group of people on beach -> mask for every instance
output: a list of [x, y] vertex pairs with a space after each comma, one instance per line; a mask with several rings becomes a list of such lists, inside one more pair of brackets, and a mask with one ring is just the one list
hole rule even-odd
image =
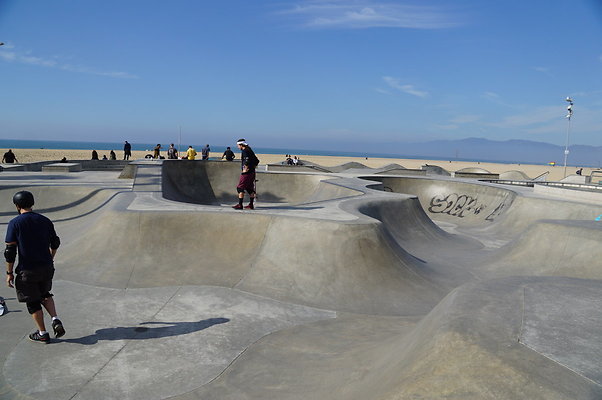
[[[197, 155], [198, 154], [194, 148], [190, 145], [184, 154], [180, 155], [177, 148], [175, 146], [172, 142], [167, 150], [167, 159], [180, 159], [195, 160]], [[154, 148], [153, 155], [148, 155], [144, 158], [161, 159], [165, 159], [165, 157], [161, 156], [162, 144], [157, 144]], [[209, 144], [205, 144], [207, 145], [201, 149], [201, 160], [209, 160], [209, 155], [211, 150]], [[130, 146], [129, 154], [131, 155], [131, 148]], [[129, 143], [125, 142], [129, 145]]]
[[[116, 154], [112, 149], [109, 154], [109, 158], [105, 155], [102, 156], [102, 160], [116, 160]], [[93, 150], [91, 159], [94, 160], [99, 160], [99, 156], [97, 151], [95, 150]]]
[[[167, 159], [195, 160], [198, 154], [191, 144], [185, 152], [180, 153], [172, 142], [167, 149]], [[165, 159], [165, 157], [161, 155], [161, 151], [163, 148], [161, 144], [157, 144], [153, 149], [153, 154], [146, 155], [145, 158], [154, 159]], [[226, 148], [221, 158], [222, 160], [233, 161], [236, 156], [229, 146]], [[201, 150], [201, 160], [209, 160], [211, 149], [209, 144], [206, 144]], [[124, 156], [123, 160], [129, 160], [131, 156], [131, 144], [127, 141], [125, 141], [124, 148]], [[97, 151], [93, 151], [93, 159], [98, 159], [98, 155], [94, 156]], [[115, 156], [111, 149], [111, 157]], [[115, 159], [114, 157], [109, 159]]]
[[294, 157], [289, 154], [286, 154], [285, 157], [285, 161], [287, 165], [302, 165], [302, 164], [296, 155]]

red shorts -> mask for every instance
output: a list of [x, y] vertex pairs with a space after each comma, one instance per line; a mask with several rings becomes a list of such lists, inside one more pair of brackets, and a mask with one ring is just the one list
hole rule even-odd
[[256, 173], [254, 172], [249, 172], [240, 175], [239, 184], [238, 182], [237, 189], [239, 192], [246, 191], [254, 193], [255, 191], [255, 183]]

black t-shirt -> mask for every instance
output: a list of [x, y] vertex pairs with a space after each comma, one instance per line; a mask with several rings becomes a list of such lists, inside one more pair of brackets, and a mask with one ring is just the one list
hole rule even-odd
[[226, 159], [228, 161], [232, 161], [235, 157], [235, 155], [233, 151], [231, 150], [226, 150], [223, 155]]
[[6, 152], [4, 155], [4, 159], [6, 163], [14, 163], [15, 159], [15, 157], [14, 153], [10, 152]]
[[18, 256], [17, 273], [21, 270], [34, 270], [40, 268], [47, 268], [53, 266], [53, 260], [49, 250], [51, 241], [57, 237], [53, 223], [46, 217], [40, 214], [33, 212], [26, 212], [11, 220], [8, 225], [5, 242], [9, 243], [13, 242], [17, 242], [18, 250]]
[[247, 166], [249, 170], [249, 172], [255, 171], [256, 168], [259, 163], [259, 159], [258, 159], [253, 151], [250, 147], [247, 147], [241, 150], [241, 165], [242, 167]]

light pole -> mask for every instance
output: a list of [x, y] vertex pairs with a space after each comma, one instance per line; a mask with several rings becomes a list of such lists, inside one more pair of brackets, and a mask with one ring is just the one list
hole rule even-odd
[[568, 121], [566, 137], [566, 142], [564, 154], [564, 176], [566, 179], [567, 173], [567, 160], [569, 152], [568, 148], [569, 146], [569, 139], [571, 124], [571, 119], [573, 112], [572, 105], [573, 107], [573, 102], [571, 98], [567, 96], [566, 101], [570, 104], [566, 107], [568, 112], [566, 116], [566, 117]]

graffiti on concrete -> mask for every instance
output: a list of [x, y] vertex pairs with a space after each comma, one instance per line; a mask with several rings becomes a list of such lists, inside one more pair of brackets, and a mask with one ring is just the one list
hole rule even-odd
[[478, 199], [469, 195], [453, 193], [446, 195], [437, 195], [432, 198], [428, 210], [432, 213], [439, 213], [462, 218], [469, 214], [479, 215], [487, 206], [481, 203], [479, 204]]
[[501, 214], [505, 207], [505, 203], [503, 202], [502, 202], [495, 208], [493, 212], [486, 217], [485, 220], [489, 221], [493, 221], [495, 218]]
[[[467, 194], [463, 194], [451, 193], [453, 194], [441, 195], [436, 195], [431, 198], [430, 204], [428, 211], [432, 213], [447, 214], [454, 217], [463, 218], [468, 215], [480, 215], [488, 206], [479, 201], [477, 197], [473, 197]], [[510, 203], [508, 200], [509, 196], [507, 194], [502, 201], [485, 217], [485, 221], [493, 221], [502, 214], [502, 213]]]
[[509, 203], [507, 203], [508, 197], [507, 193], [504, 197], [504, 198], [500, 204], [494, 209], [492, 213], [487, 216], [486, 219], [488, 221], [494, 221], [494, 219], [498, 217], [504, 210]]

